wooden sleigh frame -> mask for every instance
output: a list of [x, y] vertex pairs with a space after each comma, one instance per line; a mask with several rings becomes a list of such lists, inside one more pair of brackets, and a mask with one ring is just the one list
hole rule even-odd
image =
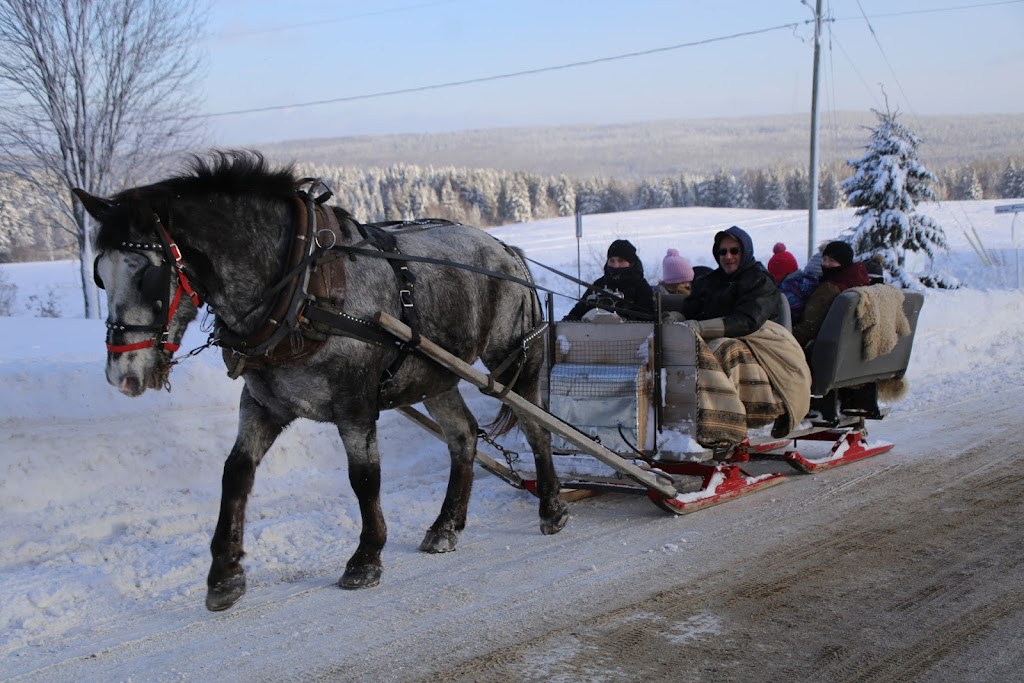
[[[500, 400], [526, 413], [575, 448], [583, 458], [596, 460], [608, 469], [600, 476], [576, 476], [566, 473], [555, 458], [565, 498], [570, 500], [604, 491], [644, 494], [661, 509], [679, 515], [706, 508], [784, 482], [789, 474], [819, 472], [890, 451], [895, 444], [869, 440], [865, 420], [881, 420], [887, 411], [878, 407], [878, 381], [901, 378], [906, 371], [923, 297], [919, 292], [905, 292], [904, 308], [911, 330], [890, 352], [867, 362], [861, 358], [863, 334], [856, 325], [855, 310], [860, 297], [856, 291], [846, 291], [834, 302], [817, 338], [812, 359], [812, 408], [817, 414], [810, 424], [781, 438], [753, 437], [727, 452], [672, 453], [659, 451], [617, 452], [509, 390]], [[572, 346], [594, 336], [648, 344], [653, 393], [654, 428], [657, 432], [693, 421], [695, 416], [696, 358], [694, 334], [684, 325], [641, 323], [598, 325], [586, 323], [556, 323], [550, 319], [548, 364], [571, 361]], [[477, 388], [502, 393], [504, 387], [427, 339], [421, 339], [420, 351]], [[515, 487], [533, 491], [537, 482], [478, 449], [476, 459], [481, 467]], [[427, 416], [410, 406], [398, 410], [432, 435], [441, 438], [440, 428]], [[378, 318], [380, 325], [405, 342], [412, 338], [409, 327], [383, 312]], [[800, 441], [832, 443], [831, 449], [823, 456], [805, 456], [796, 447]], [[752, 465], [772, 461], [787, 464], [789, 472], [756, 472]], [[558, 349], [557, 336], [568, 341], [569, 352]]]

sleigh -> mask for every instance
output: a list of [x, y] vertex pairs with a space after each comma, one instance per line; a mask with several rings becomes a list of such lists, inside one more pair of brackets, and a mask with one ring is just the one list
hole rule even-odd
[[[704, 448], [694, 438], [697, 409], [697, 346], [695, 336], [686, 325], [633, 322], [602, 324], [591, 322], [550, 322], [547, 334], [548, 379], [543, 410], [510, 393], [503, 400], [518, 400], [552, 432], [555, 461], [565, 498], [571, 500], [608, 491], [646, 495], [657, 506], [674, 514], [686, 514], [782, 483], [791, 475], [815, 473], [891, 451], [895, 444], [869, 438], [866, 420], [882, 420], [888, 411], [879, 405], [879, 384], [901, 379], [907, 370], [923, 298], [919, 292], [904, 291], [903, 308], [910, 330], [892, 349], [867, 361], [863, 357], [864, 332], [857, 323], [858, 290], [847, 290], [835, 300], [816, 339], [810, 359], [812, 374], [811, 411], [795, 430], [781, 437], [773, 437], [767, 428], [751, 430], [744, 442], [723, 448]], [[498, 443], [489, 446], [503, 455], [492, 457], [478, 451], [477, 464], [514, 486], [534, 491], [537, 483], [526, 465], [518, 462]], [[480, 388], [492, 380], [435, 347], [425, 352]], [[412, 408], [401, 411], [425, 428], [439, 435], [435, 424]], [[400, 337], [404, 327], [395, 320], [381, 322]], [[784, 304], [780, 322], [789, 325], [788, 304]]]

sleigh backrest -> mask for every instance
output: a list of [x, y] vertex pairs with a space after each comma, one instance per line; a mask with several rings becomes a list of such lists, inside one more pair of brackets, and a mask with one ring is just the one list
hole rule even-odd
[[[653, 359], [654, 323], [630, 322], [560, 322], [556, 324], [553, 348], [554, 362], [550, 368], [547, 391], [548, 409], [555, 415], [590, 435], [615, 452], [630, 453], [635, 445], [645, 449], [653, 446]], [[573, 450], [571, 446], [556, 436], [553, 441], [556, 450]]]
[[864, 334], [858, 325], [856, 311], [861, 295], [855, 290], [847, 290], [837, 297], [829, 310], [815, 341], [810, 364], [812, 375], [812, 396], [822, 396], [832, 390], [890, 378], [901, 378], [907, 370], [920, 310], [923, 304], [923, 296], [920, 292], [904, 290], [903, 309], [910, 327], [910, 334], [900, 337], [892, 350], [867, 361], [863, 356]]

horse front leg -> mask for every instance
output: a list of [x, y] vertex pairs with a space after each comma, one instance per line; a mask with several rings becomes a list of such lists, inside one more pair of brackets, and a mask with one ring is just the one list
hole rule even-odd
[[423, 402], [429, 413], [440, 426], [449, 450], [451, 466], [447, 492], [438, 517], [426, 533], [419, 547], [422, 552], [441, 553], [455, 550], [459, 535], [465, 526], [473, 479], [473, 464], [476, 448], [478, 424], [459, 393], [456, 387], [446, 392]]
[[243, 387], [240, 403], [238, 436], [224, 466], [222, 481], [222, 496], [218, 521], [211, 544], [212, 563], [207, 579], [208, 591], [205, 606], [212, 611], [220, 611], [232, 606], [246, 591], [245, 573], [240, 561], [244, 554], [243, 543], [246, 502], [253, 486], [257, 466], [287, 424], [272, 417], [268, 411], [251, 397], [247, 389]]
[[361, 416], [357, 419], [348, 419], [338, 426], [348, 457], [350, 483], [357, 498], [362, 520], [362, 528], [358, 547], [347, 563], [345, 571], [339, 581], [339, 586], [346, 589], [370, 588], [379, 584], [382, 571], [381, 552], [386, 542], [387, 530], [380, 503], [380, 485], [381, 481], [380, 462], [374, 416]]

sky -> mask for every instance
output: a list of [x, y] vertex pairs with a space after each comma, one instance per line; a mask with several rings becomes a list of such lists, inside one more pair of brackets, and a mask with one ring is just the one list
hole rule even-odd
[[[345, 666], [353, 680], [410, 680], [378, 661], [382, 653], [398, 660], [434, 656], [405, 645], [424, 634], [439, 648], [516, 641], [528, 616], [543, 615], [566, 596], [631, 584], [639, 577], [701, 569], [703, 544], [734, 532], [732, 513], [701, 512], [684, 519], [661, 513], [643, 499], [611, 496], [573, 505], [569, 526], [553, 538], [539, 535], [535, 499], [481, 472], [477, 474], [467, 527], [457, 553], [430, 557], [414, 550], [443, 498], [447, 471], [446, 448], [391, 411], [378, 423], [383, 472], [383, 506], [390, 530], [382, 585], [370, 591], [344, 592], [333, 586], [358, 536], [359, 512], [347, 480], [340, 442], [334, 427], [300, 420], [278, 440], [259, 469], [248, 515], [246, 564], [251, 591], [230, 611], [212, 616], [203, 607], [209, 543], [218, 508], [221, 468], [234, 436], [240, 383], [227, 379], [218, 353], [208, 350], [174, 367], [171, 393], [151, 392], [130, 400], [105, 382], [104, 321], [83, 319], [72, 262], [0, 264], [7, 279], [18, 287], [14, 316], [0, 318], [0, 492], [0, 577], [0, 678], [30, 681], [92, 681], [285, 680], [326, 665]], [[965, 282], [963, 290], [927, 291], [908, 373], [910, 394], [890, 406], [890, 418], [872, 425], [872, 437], [897, 443], [894, 458], [956, 457], [956, 448], [943, 448], [948, 406], [1024, 383], [1024, 294], [1017, 279], [1009, 214], [994, 214], [995, 201], [930, 204], [927, 212], [946, 227], [951, 249], [933, 267]], [[606, 244], [619, 236], [635, 242], [654, 282], [667, 247], [676, 247], [694, 262], [708, 264], [713, 233], [736, 222], [749, 230], [762, 262], [781, 239], [799, 256], [806, 213], [691, 208], [587, 216], [580, 251], [584, 278], [597, 276]], [[496, 228], [493, 234], [560, 269], [574, 270], [577, 251], [573, 222], [563, 218]], [[758, 493], [715, 510], [738, 509], [740, 518], [788, 493]], [[820, 212], [821, 238], [836, 236], [849, 222], [850, 213], [833, 209]], [[466, 386], [463, 392], [478, 419], [494, 415], [493, 400]], [[35, 317], [37, 302], [52, 298], [64, 312], [59, 318]], [[965, 236], [966, 229], [992, 254], [995, 265], [984, 266]], [[537, 270], [539, 282], [572, 294], [576, 286]], [[181, 351], [202, 345], [207, 335], [193, 322]], [[817, 497], [827, 505], [842, 485]], [[815, 516], [802, 497], [802, 516]], [[558, 299], [559, 316], [572, 300]]]
[[[279, 3], [262, 0], [213, 0], [205, 41], [208, 68], [202, 83], [210, 144], [235, 145], [309, 138], [508, 127], [619, 123], [660, 119], [738, 117], [810, 112], [813, 68], [813, 8], [797, 0], [517, 0], [394, 0]], [[1024, 92], [1018, 87], [1024, 68], [1024, 0], [824, 0], [821, 49], [819, 111], [864, 111], [889, 105], [912, 115], [1016, 113], [1024, 112]], [[434, 85], [491, 79], [438, 89]], [[539, 70], [534, 74], [505, 78], [501, 76]], [[267, 107], [269, 111], [224, 115]], [[314, 106], [306, 103], [348, 99]]]

